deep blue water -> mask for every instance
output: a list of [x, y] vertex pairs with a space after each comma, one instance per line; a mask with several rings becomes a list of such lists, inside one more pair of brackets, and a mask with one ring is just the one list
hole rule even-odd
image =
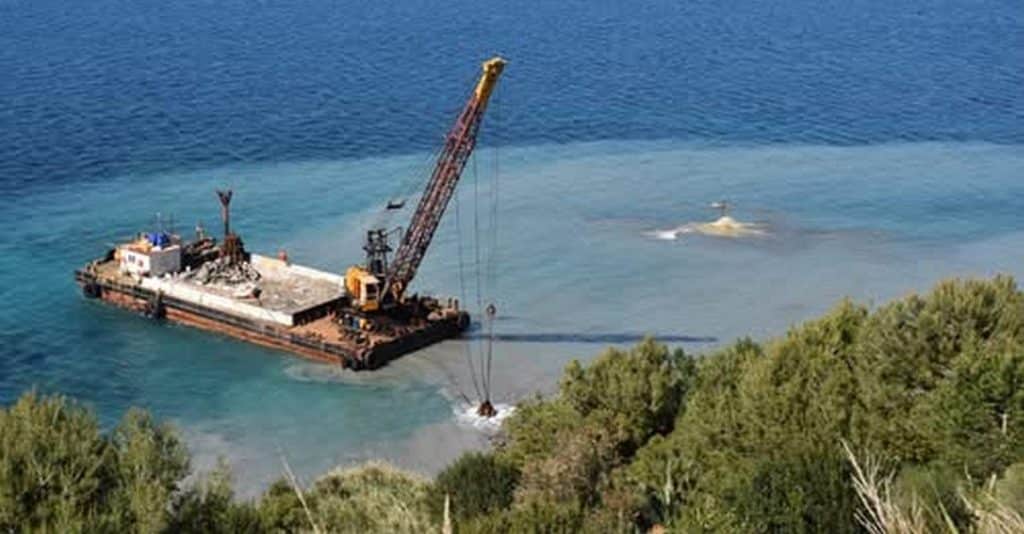
[[6, 186], [21, 190], [44, 183], [95, 181], [108, 176], [237, 163], [366, 157], [433, 149], [483, 58], [499, 52], [512, 61], [499, 108], [502, 129], [490, 133], [493, 142], [516, 145], [613, 139], [687, 139], [750, 143], [860, 144], [899, 141], [1022, 142], [1024, 34], [1020, 4], [1012, 0], [953, 1], [809, 0], [734, 3], [710, 1], [596, 2], [447, 1], [362, 2], [225, 0], [164, 2], [123, 0], [80, 2], [3, 0], [0, 4], [0, 168]]
[[[461, 227], [449, 214], [417, 282], [422, 289], [472, 298], [457, 276], [459, 243], [469, 258], [475, 175], [485, 196], [493, 193], [498, 161], [502, 204], [497, 277], [485, 296], [499, 301], [503, 339], [495, 351], [498, 395], [508, 401], [551, 387], [568, 358], [591, 356], [610, 340], [628, 340], [643, 332], [663, 332], [694, 350], [741, 335], [769, 336], [821, 311], [842, 295], [876, 303], [951, 275], [1024, 274], [1024, 10], [1014, 1], [594, 2], [406, 2], [94, 0], [90, 2], [0, 0], [0, 302], [0, 403], [31, 387], [74, 395], [95, 407], [108, 425], [129, 405], [141, 405], [180, 425], [197, 453], [199, 468], [225, 454], [250, 492], [278, 473], [278, 454], [284, 452], [305, 478], [338, 463], [380, 455], [428, 472], [483, 437], [453, 422], [459, 393], [470, 390], [461, 342], [438, 345], [372, 376], [340, 373], [216, 336], [150, 321], [80, 299], [70, 273], [113, 241], [146, 226], [155, 212], [174, 213], [182, 226], [217, 218], [212, 188], [226, 184], [236, 188], [235, 223], [252, 249], [271, 253], [284, 246], [297, 261], [336, 271], [359, 258], [359, 238], [385, 199], [425, 165], [473, 84], [481, 61], [498, 52], [510, 62], [485, 124], [477, 164], [461, 190]], [[734, 200], [738, 218], [764, 223], [769, 235], [752, 240], [652, 239], [651, 232], [709, 218], [708, 201]]]

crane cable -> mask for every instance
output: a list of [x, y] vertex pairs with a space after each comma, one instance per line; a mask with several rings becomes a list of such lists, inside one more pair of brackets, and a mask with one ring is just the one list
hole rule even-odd
[[[490, 404], [493, 354], [493, 324], [497, 311], [493, 301], [489, 301], [485, 309], [483, 304], [485, 290], [489, 300], [496, 294], [497, 264], [498, 210], [500, 169], [498, 161], [499, 154], [497, 144], [495, 144], [494, 175], [488, 194], [489, 204], [489, 213], [487, 245], [487, 256], [482, 269], [481, 254], [479, 211], [481, 197], [479, 190], [479, 175], [476, 155], [472, 156], [472, 169], [474, 181], [474, 234], [476, 293], [477, 311], [485, 322], [486, 339], [480, 341], [478, 348], [480, 361], [481, 382], [483, 386], [483, 401]], [[496, 127], [500, 127], [500, 100], [495, 96], [495, 115]], [[481, 277], [486, 278], [482, 284]]]
[[[460, 194], [454, 195], [456, 220], [456, 226], [458, 257], [458, 269], [460, 289], [460, 300], [466, 303], [466, 288], [464, 268], [464, 257], [462, 233]], [[477, 381], [477, 376], [473, 362], [471, 340], [463, 344], [465, 351], [467, 362], [469, 366], [472, 383], [478, 399], [481, 397], [481, 391]]]
[[[476, 157], [475, 152], [470, 155], [473, 165], [474, 198], [473, 205], [474, 256], [475, 264], [476, 306], [478, 314], [482, 313], [482, 296], [480, 260], [479, 181], [477, 170]], [[490, 395], [489, 361], [486, 361], [482, 347], [477, 347], [479, 362], [480, 374], [478, 378], [474, 359], [472, 341], [468, 341], [463, 345], [472, 381], [478, 399], [489, 403]], [[465, 262], [462, 231], [460, 193], [456, 192], [455, 196], [457, 242], [459, 265], [460, 299], [464, 302], [469, 302], [466, 298]], [[488, 328], [488, 338], [492, 337], [492, 330]], [[494, 308], [492, 304], [488, 309]]]
[[[500, 140], [496, 140], [494, 147], [494, 175], [491, 194], [490, 247], [488, 255], [487, 278], [488, 293], [493, 299], [497, 292], [498, 225], [500, 182], [499, 152]], [[488, 332], [487, 337], [487, 362], [486, 369], [488, 401], [490, 396], [491, 374], [493, 355], [493, 325], [497, 310], [492, 300], [487, 309]], [[500, 132], [501, 122], [501, 100], [500, 91], [495, 94], [495, 130]]]
[[[458, 189], [452, 200], [455, 202], [455, 213], [456, 245], [458, 249], [459, 263], [459, 300], [467, 303], [466, 292], [465, 253], [463, 249], [462, 222], [462, 204], [460, 200], [460, 193]], [[473, 390], [476, 394], [477, 399], [482, 398], [480, 386], [477, 380], [476, 369], [473, 363], [473, 349], [471, 340], [462, 344], [466, 355], [466, 362], [469, 366], [469, 374], [473, 384]], [[449, 382], [458, 390], [459, 394], [467, 404], [472, 404], [456, 380], [449, 376]], [[434, 155], [435, 160], [447, 141], [446, 135]]]
[[[473, 181], [473, 234], [475, 293], [476, 311], [484, 322], [486, 340], [482, 339], [478, 340], [475, 356], [472, 341], [465, 342], [464, 348], [474, 389], [480, 401], [490, 404], [491, 382], [491, 373], [493, 354], [493, 321], [497, 311], [492, 301], [484, 308], [484, 294], [493, 295], [496, 290], [496, 259], [498, 220], [498, 187], [499, 165], [497, 160], [499, 153], [495, 145], [494, 181], [488, 193], [490, 203], [487, 240], [487, 258], [482, 261], [480, 217], [480, 205], [481, 201], [480, 184], [476, 153], [471, 153]], [[460, 193], [454, 194], [458, 258], [458, 270], [461, 301], [468, 302], [467, 295], [465, 265], [465, 254], [463, 242]], [[500, 108], [500, 91], [495, 94], [495, 107]], [[500, 125], [500, 114], [496, 113], [496, 126]], [[474, 361], [479, 358], [479, 376]]]
[[[477, 159], [474, 152], [472, 156], [472, 168], [474, 187], [474, 247], [475, 263], [474, 270], [476, 286], [476, 307], [478, 315], [483, 317], [483, 296], [482, 296], [480, 234], [479, 215], [480, 196], [479, 189], [479, 177], [477, 163]], [[488, 378], [485, 372], [485, 356], [483, 348], [483, 343], [481, 340], [478, 345], [478, 354], [480, 361], [480, 369], [481, 375], [480, 380], [483, 386], [483, 401], [489, 402]]]
[[[414, 162], [412, 166], [413, 172], [406, 174], [390, 192], [388, 203], [398, 200], [402, 201], [403, 207], [396, 210], [386, 207], [378, 212], [377, 216], [373, 220], [372, 228], [382, 228], [389, 227], [393, 216], [392, 211], [405, 211], [410, 200], [417, 195], [417, 191], [423, 191], [432, 176], [440, 156], [447, 144], [451, 121], [444, 122], [445, 126], [438, 126], [432, 139], [439, 140], [432, 143], [433, 148], [425, 153], [422, 161]], [[459, 118], [462, 110], [461, 104], [458, 108], [448, 108], [443, 111], [443, 116]], [[464, 86], [472, 87], [475, 82], [475, 78], [471, 76], [465, 80]], [[463, 100], [471, 95], [471, 90]], [[399, 241], [404, 236], [400, 235]]]

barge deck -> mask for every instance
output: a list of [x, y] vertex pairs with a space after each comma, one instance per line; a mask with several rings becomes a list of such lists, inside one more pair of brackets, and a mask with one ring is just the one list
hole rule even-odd
[[232, 295], [230, 287], [199, 283], [182, 275], [142, 276], [123, 272], [111, 251], [106, 257], [94, 261], [74, 273], [86, 296], [146, 315], [218, 333], [263, 346], [286, 351], [308, 358], [353, 369], [375, 369], [400, 356], [445, 339], [456, 337], [469, 326], [468, 313], [434, 299], [414, 297], [407, 302], [401, 313], [377, 316], [359, 326], [355, 317], [345, 321], [346, 298], [342, 277], [268, 257], [252, 254], [251, 264], [261, 275], [259, 297], [242, 298]]

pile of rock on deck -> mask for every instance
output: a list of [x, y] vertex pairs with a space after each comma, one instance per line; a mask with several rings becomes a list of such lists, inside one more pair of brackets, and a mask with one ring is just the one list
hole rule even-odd
[[234, 298], [250, 298], [259, 296], [260, 289], [257, 283], [261, 278], [261, 274], [248, 262], [240, 261], [231, 261], [227, 258], [222, 257], [202, 264], [198, 269], [185, 273], [181, 276], [187, 280], [193, 281], [202, 285], [219, 287], [232, 291]]

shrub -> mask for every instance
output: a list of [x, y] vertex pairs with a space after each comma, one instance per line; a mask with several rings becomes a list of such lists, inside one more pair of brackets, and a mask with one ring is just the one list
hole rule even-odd
[[589, 423], [582, 428], [571, 432], [559, 433], [560, 447], [548, 457], [530, 462], [523, 469], [520, 484], [516, 491], [516, 502], [539, 501], [570, 503], [578, 503], [588, 507], [598, 504], [601, 491], [607, 487], [611, 470], [620, 463], [616, 453], [617, 442], [606, 429]]
[[578, 428], [581, 424], [581, 417], [570, 405], [557, 399], [547, 400], [537, 398], [520, 403], [514, 412], [503, 424], [501, 442], [498, 452], [501, 457], [519, 469], [531, 461], [545, 458], [554, 452], [559, 446], [559, 437]]
[[188, 471], [188, 452], [170, 427], [156, 424], [143, 412], [131, 410], [109, 436], [102, 435], [95, 415], [87, 409], [60, 396], [40, 396], [32, 392], [23, 395], [10, 409], [0, 409], [0, 530], [99, 531], [117, 532], [128, 531], [157, 532], [170, 522], [168, 507], [170, 497]]
[[950, 363], [947, 374], [919, 404], [913, 416], [922, 421], [924, 433], [936, 458], [953, 470], [967, 473], [976, 480], [983, 481], [1002, 472], [1012, 463], [1024, 457], [1024, 406], [1024, 343], [1015, 342], [1006, 346], [979, 347], [972, 343]]
[[906, 471], [902, 484], [922, 496], [926, 483], [936, 509], [942, 510], [940, 528], [950, 521], [962, 527], [971, 521], [958, 493], [971, 490], [1024, 457], [1024, 434], [1018, 414], [1024, 412], [1024, 319], [1021, 294], [1011, 279], [1000, 277], [988, 282], [949, 282], [938, 285], [932, 293], [891, 303], [870, 314], [866, 308], [845, 301], [824, 316], [796, 327], [781, 339], [759, 346], [747, 340], [705, 357], [698, 365], [697, 378], [671, 434], [648, 441], [625, 470], [625, 478], [650, 504], [644, 508], [651, 519], [672, 522], [686, 530], [712, 528], [748, 531], [813, 531], [824, 524], [851, 525], [854, 493], [835, 444], [844, 439], [881, 457], [897, 472]]
[[317, 480], [303, 496], [309, 509], [308, 515], [292, 486], [283, 481], [273, 484], [258, 507], [261, 527], [268, 531], [302, 532], [317, 529], [330, 532], [422, 532], [433, 529], [425, 503], [427, 482], [418, 476], [404, 472], [384, 463], [370, 462], [360, 466], [335, 470]]
[[764, 457], [756, 461], [751, 476], [729, 495], [738, 516], [743, 518], [749, 529], [756, 532], [812, 533], [817, 532], [858, 533], [855, 515], [857, 496], [851, 484], [851, 471], [845, 459], [835, 449], [824, 451], [789, 452], [778, 458]]
[[122, 524], [134, 522], [140, 532], [157, 532], [163, 528], [167, 520], [167, 505], [178, 488], [180, 480], [188, 474], [189, 465], [188, 452], [173, 430], [169, 426], [157, 424], [148, 413], [137, 409], [130, 409], [110, 437], [117, 459], [115, 473], [118, 491], [114, 492], [113, 509], [127, 512]]
[[866, 418], [862, 426], [873, 449], [884, 452], [901, 461], [927, 463], [942, 449], [931, 416], [938, 407], [933, 404], [925, 405], [921, 401], [950, 378], [957, 367], [989, 351], [1001, 351], [1010, 343], [1024, 343], [1024, 298], [1012, 278], [1000, 276], [988, 281], [948, 281], [939, 284], [926, 296], [910, 296], [881, 307], [866, 321], [861, 332], [856, 364], [860, 387], [859, 400], [865, 408]]
[[[935, 531], [1016, 532], [1024, 527], [1024, 359], [1024, 298], [1011, 278], [999, 277], [991, 281], [944, 282], [928, 295], [907, 297], [873, 311], [845, 300], [822, 317], [793, 328], [782, 338], [762, 344], [744, 339], [697, 360], [647, 339], [630, 350], [608, 350], [586, 367], [575, 361], [566, 368], [557, 398], [524, 402], [503, 427], [503, 439], [495, 452], [466, 454], [430, 482], [379, 463], [328, 473], [300, 495], [287, 481], [275, 482], [256, 505], [235, 500], [226, 467], [187, 488], [180, 483], [188, 471], [188, 454], [173, 430], [134, 410], [105, 436], [91, 412], [60, 397], [23, 396], [12, 408], [0, 410], [0, 531], [193, 532], [419, 532], [439, 530], [445, 497], [451, 496], [453, 523], [458, 532], [619, 532], [663, 526], [685, 532]], [[863, 451], [867, 460], [862, 470], [851, 450]]]
[[682, 350], [670, 351], [668, 347], [649, 338], [626, 352], [611, 348], [585, 368], [575, 360], [566, 368], [560, 389], [561, 398], [579, 414], [594, 424], [602, 426], [617, 442], [620, 456], [629, 457], [654, 434], [665, 434], [670, 432], [691, 383], [695, 366], [694, 360], [684, 354]]
[[1020, 461], [1007, 468], [1003, 476], [995, 482], [993, 493], [994, 497], [1011, 509], [1017, 510], [1024, 514], [1024, 461]]
[[110, 495], [109, 489], [114, 485], [114, 453], [105, 439], [101, 436], [96, 418], [86, 409], [61, 397], [40, 397], [33, 393], [24, 394], [9, 410], [0, 410], [0, 530], [11, 531], [16, 529], [49, 530], [82, 530], [88, 521], [113, 521], [106, 517]]
[[445, 497], [450, 496], [450, 513], [456, 525], [461, 524], [465, 519], [479, 515], [493, 513], [510, 506], [513, 500], [514, 492], [519, 480], [519, 471], [508, 462], [500, 459], [492, 453], [469, 452], [463, 455], [439, 474], [431, 485], [427, 493], [427, 503], [434, 519], [438, 524], [442, 521]]
[[520, 533], [551, 534], [576, 533], [582, 531], [585, 517], [583, 510], [576, 503], [560, 503], [541, 501], [528, 501], [498, 513], [475, 517], [459, 529], [460, 533], [467, 534], [516, 534]]
[[259, 532], [263, 531], [258, 513], [251, 504], [237, 501], [232, 488], [230, 469], [222, 462], [214, 471], [176, 495], [173, 504], [173, 518], [168, 531], [211, 534], [226, 534]]
[[298, 532], [312, 529], [304, 509], [292, 485], [284, 479], [278, 479], [263, 494], [257, 506], [260, 526], [267, 532]]

